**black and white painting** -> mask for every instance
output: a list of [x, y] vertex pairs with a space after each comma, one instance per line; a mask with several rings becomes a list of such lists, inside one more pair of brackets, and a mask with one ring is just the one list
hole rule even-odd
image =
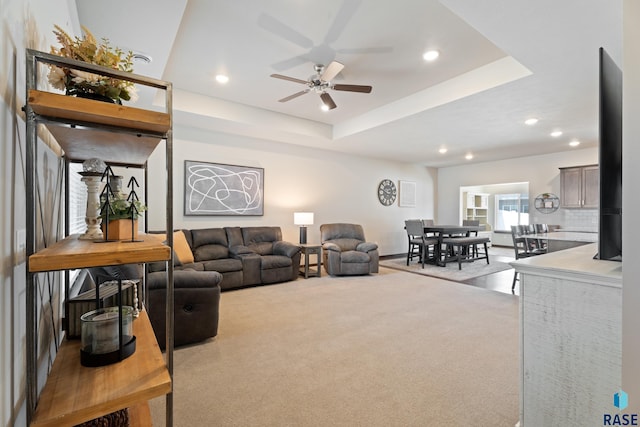
[[184, 215], [240, 215], [244, 216], [263, 215], [264, 169], [260, 168], [192, 161], [186, 160], [185, 165]]

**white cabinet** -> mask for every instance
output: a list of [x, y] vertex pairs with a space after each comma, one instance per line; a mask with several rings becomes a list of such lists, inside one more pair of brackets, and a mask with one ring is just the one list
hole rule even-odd
[[521, 363], [520, 382], [520, 427], [531, 427], [557, 425], [568, 426], [582, 426], [593, 425], [607, 413], [618, 412], [613, 406], [613, 394], [619, 390], [622, 377], [622, 334], [621, 323], [622, 295], [622, 275], [619, 263], [592, 259], [597, 248], [594, 243], [550, 254], [511, 262], [520, 276], [520, 359]]
[[478, 220], [480, 225], [487, 227], [488, 225], [488, 216], [489, 194], [483, 193], [474, 193], [468, 192], [463, 194], [463, 219], [468, 220]]
[[561, 187], [560, 200], [561, 207], [568, 208], [598, 208], [599, 204], [599, 167], [596, 165], [589, 165], [585, 166], [581, 166], [564, 168], [560, 168]]

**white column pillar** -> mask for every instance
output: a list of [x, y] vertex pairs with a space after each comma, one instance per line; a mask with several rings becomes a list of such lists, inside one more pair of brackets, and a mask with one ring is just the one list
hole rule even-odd
[[79, 239], [94, 240], [99, 240], [103, 239], [103, 234], [100, 227], [101, 221], [99, 209], [100, 209], [99, 191], [101, 182], [101, 174], [97, 174], [92, 172], [82, 172], [83, 177], [81, 180], [87, 187], [87, 200], [85, 220], [87, 227], [86, 232], [79, 237]]

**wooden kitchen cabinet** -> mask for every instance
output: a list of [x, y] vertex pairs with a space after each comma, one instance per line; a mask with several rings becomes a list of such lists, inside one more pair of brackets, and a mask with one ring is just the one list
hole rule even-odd
[[598, 165], [587, 165], [574, 167], [560, 168], [561, 187], [560, 200], [561, 207], [568, 208], [589, 208], [596, 209], [599, 205], [599, 169]]

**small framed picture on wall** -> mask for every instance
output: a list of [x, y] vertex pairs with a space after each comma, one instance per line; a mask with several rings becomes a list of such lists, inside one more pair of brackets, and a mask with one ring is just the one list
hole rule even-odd
[[399, 207], [416, 207], [416, 195], [417, 197], [416, 189], [417, 185], [415, 181], [409, 181], [399, 180]]

